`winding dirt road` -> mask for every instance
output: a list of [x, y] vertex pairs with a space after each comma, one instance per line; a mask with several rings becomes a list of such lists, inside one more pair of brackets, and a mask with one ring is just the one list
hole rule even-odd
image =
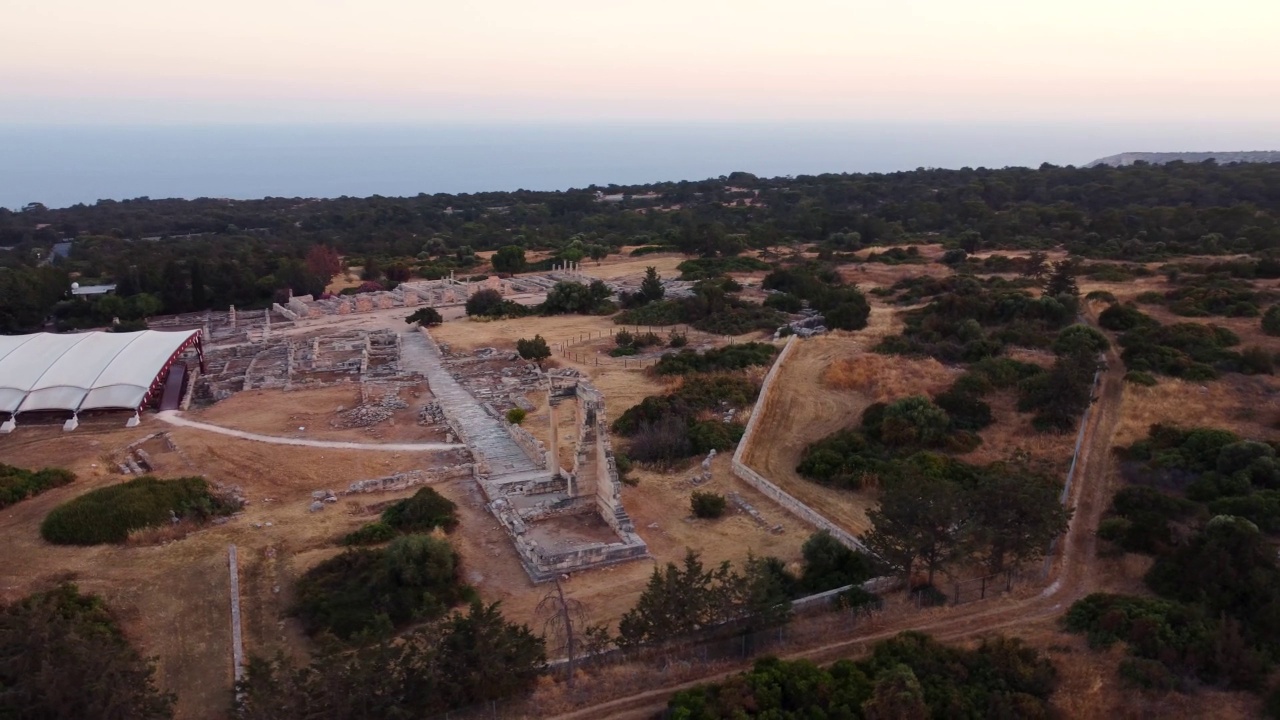
[[[958, 641], [997, 632], [1011, 632], [1057, 618], [1074, 602], [1099, 588], [1092, 561], [1096, 548], [1095, 530], [1109, 500], [1107, 483], [1111, 464], [1111, 443], [1119, 418], [1123, 386], [1123, 366], [1113, 348], [1107, 355], [1107, 368], [1100, 377], [1099, 396], [1089, 415], [1070, 502], [1076, 510], [1050, 569], [1051, 583], [1036, 596], [996, 605], [979, 602], [947, 609], [945, 614], [922, 623], [907, 617], [864, 634], [856, 634], [822, 645], [782, 655], [787, 659], [807, 659], [821, 664], [866, 654], [869, 645], [907, 630], [923, 631], [943, 641]], [[557, 715], [554, 720], [584, 720], [607, 717], [634, 720], [653, 717], [665, 708], [669, 698], [676, 692], [724, 677], [725, 673], [718, 672], [698, 679], [676, 683]]]
[[185, 427], [247, 440], [272, 444], [338, 449], [406, 452], [431, 452], [461, 448], [466, 446], [459, 444], [427, 442], [423, 443], [364, 443], [344, 441], [325, 441], [262, 435], [191, 420], [182, 416], [179, 411], [171, 410], [157, 413], [156, 417], [162, 421], [175, 426]]

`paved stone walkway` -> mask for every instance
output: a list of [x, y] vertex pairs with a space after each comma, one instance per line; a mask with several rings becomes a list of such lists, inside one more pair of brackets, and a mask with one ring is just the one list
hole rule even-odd
[[491, 479], [514, 480], [510, 476], [527, 474], [531, 478], [545, 474], [545, 469], [532, 461], [508, 434], [501, 421], [486, 412], [479, 401], [456, 380], [444, 366], [438, 346], [425, 332], [412, 330], [401, 334], [400, 369], [419, 372], [427, 378], [431, 391], [445, 415], [455, 423], [464, 435], [463, 439], [474, 454], [488, 462]]
[[187, 419], [181, 415], [180, 411], [172, 410], [157, 413], [156, 418], [172, 425], [191, 428], [242, 439], [273, 444], [338, 449], [408, 452], [425, 451], [440, 451], [460, 448], [464, 445], [445, 443], [364, 443], [354, 442], [313, 440], [262, 435], [233, 429]]

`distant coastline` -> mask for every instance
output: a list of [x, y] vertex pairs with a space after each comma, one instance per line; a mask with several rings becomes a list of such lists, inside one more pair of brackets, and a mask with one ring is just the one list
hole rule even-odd
[[1106, 124], [817, 122], [811, 123], [517, 124], [390, 126], [324, 125], [294, 126], [0, 126], [0, 207], [15, 209], [35, 201], [55, 208], [105, 199], [218, 197], [222, 198], [384, 196], [517, 190], [550, 190], [718, 177], [741, 169], [764, 177], [839, 172], [893, 172], [925, 167], [982, 167], [1078, 165], [1124, 147], [1280, 147], [1280, 126], [1159, 127]]
[[1197, 163], [1212, 160], [1221, 164], [1238, 163], [1263, 163], [1280, 162], [1280, 151], [1219, 151], [1215, 152], [1130, 152], [1113, 155], [1098, 159], [1088, 164], [1088, 167], [1106, 165], [1117, 167], [1131, 165], [1137, 162], [1145, 162], [1153, 164], [1161, 164], [1178, 161], [1190, 163]]

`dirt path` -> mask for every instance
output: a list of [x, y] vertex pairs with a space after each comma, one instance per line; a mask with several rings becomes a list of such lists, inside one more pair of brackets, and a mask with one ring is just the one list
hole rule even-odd
[[[1053, 581], [1038, 595], [1006, 603], [977, 603], [957, 607], [921, 622], [919, 616], [903, 618], [869, 633], [843, 638], [827, 644], [784, 655], [785, 659], [807, 659], [820, 664], [866, 654], [870, 645], [906, 630], [923, 631], [942, 641], [959, 641], [999, 631], [1006, 632], [1052, 623], [1074, 602], [1098, 588], [1098, 578], [1092, 563], [1096, 547], [1095, 530], [1109, 499], [1108, 477], [1110, 472], [1112, 439], [1119, 420], [1124, 368], [1113, 349], [1107, 356], [1108, 367], [1101, 377], [1099, 397], [1090, 415], [1070, 501], [1076, 511], [1050, 571]], [[654, 689], [555, 716], [556, 720], [583, 720], [600, 717], [623, 719], [651, 718], [662, 711], [673, 693], [725, 677], [730, 673], [719, 672], [709, 676]]]
[[459, 444], [431, 442], [425, 443], [365, 443], [342, 441], [331, 441], [313, 440], [262, 435], [228, 428], [192, 420], [183, 417], [179, 411], [164, 411], [156, 414], [157, 418], [172, 425], [196, 429], [246, 440], [273, 444], [335, 449], [407, 452], [423, 451], [427, 452], [457, 449], [465, 446]]

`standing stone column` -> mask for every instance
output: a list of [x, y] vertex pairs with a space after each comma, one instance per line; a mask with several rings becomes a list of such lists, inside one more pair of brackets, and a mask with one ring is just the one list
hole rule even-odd
[[548, 411], [550, 427], [548, 436], [549, 440], [547, 454], [547, 470], [554, 473], [559, 472], [558, 451], [558, 433], [557, 414], [555, 406], [552, 404], [551, 389], [548, 387]]

